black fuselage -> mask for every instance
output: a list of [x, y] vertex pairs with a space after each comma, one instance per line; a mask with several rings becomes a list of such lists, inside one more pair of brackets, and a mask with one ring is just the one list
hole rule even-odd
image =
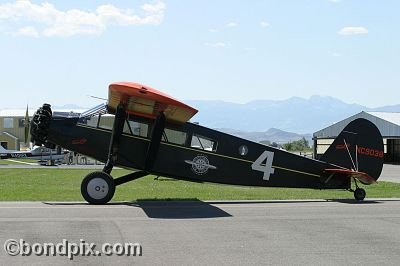
[[[323, 170], [337, 167], [324, 162], [299, 156], [273, 147], [260, 144], [188, 122], [181, 125], [167, 124], [156, 156], [151, 169], [145, 169], [152, 174], [194, 181], [201, 181], [226, 184], [253, 186], [328, 189], [350, 189], [350, 178], [330, 175]], [[85, 118], [79, 118], [53, 117], [48, 130], [48, 141], [52, 143], [105, 162], [109, 151], [109, 144], [112, 132], [111, 127], [102, 127], [100, 122], [90, 124]], [[124, 131], [119, 140], [116, 165], [121, 167], [144, 170], [146, 162], [146, 156], [151, 140], [150, 135], [154, 121], [149, 119], [136, 118], [134, 123], [131, 117], [126, 123]]]

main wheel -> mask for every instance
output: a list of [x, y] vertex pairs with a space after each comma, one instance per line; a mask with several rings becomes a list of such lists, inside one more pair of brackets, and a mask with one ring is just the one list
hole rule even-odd
[[354, 192], [354, 198], [359, 201], [365, 200], [364, 199], [366, 196], [366, 191], [362, 188], [357, 188]]
[[81, 193], [83, 197], [88, 203], [93, 204], [105, 204], [111, 200], [114, 194], [115, 190], [115, 186], [113, 178], [108, 174], [104, 172], [92, 172], [87, 175], [83, 180], [81, 184]]

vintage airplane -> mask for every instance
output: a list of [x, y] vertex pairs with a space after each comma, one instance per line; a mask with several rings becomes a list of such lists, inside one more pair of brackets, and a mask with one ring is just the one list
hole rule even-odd
[[[136, 83], [120, 82], [109, 85], [108, 102], [79, 115], [64, 116], [52, 112], [49, 104], [45, 104], [37, 110], [31, 122], [31, 137], [34, 144], [50, 146], [58, 145], [105, 162], [103, 170], [88, 174], [81, 183], [81, 193], [85, 200], [93, 204], [104, 204], [112, 199], [116, 186], [151, 174], [198, 182], [207, 182], [251, 186], [327, 189], [344, 189], [353, 192], [356, 200], [363, 200], [366, 195], [365, 189], [359, 187], [357, 181], [367, 184], [375, 183], [381, 174], [384, 154], [382, 137], [376, 126], [368, 120], [358, 119], [348, 124], [325, 153], [320, 160], [306, 158], [269, 146], [264, 145], [216, 131], [188, 121], [196, 114], [197, 110], [153, 88]], [[114, 179], [110, 174], [114, 166], [138, 170], [125, 176]], [[105, 122], [112, 117], [112, 127]], [[352, 189], [352, 180], [355, 180], [355, 190]]]

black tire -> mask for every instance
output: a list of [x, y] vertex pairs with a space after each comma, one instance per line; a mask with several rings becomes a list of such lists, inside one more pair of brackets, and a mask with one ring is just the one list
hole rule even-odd
[[365, 199], [364, 198], [366, 197], [366, 191], [362, 188], [357, 188], [354, 192], [354, 197], [357, 201], [361, 201]]
[[112, 198], [115, 192], [115, 188], [114, 179], [108, 174], [104, 172], [92, 172], [87, 175], [83, 180], [81, 184], [81, 193], [83, 197], [88, 203], [98, 205], [105, 204], [109, 202]]

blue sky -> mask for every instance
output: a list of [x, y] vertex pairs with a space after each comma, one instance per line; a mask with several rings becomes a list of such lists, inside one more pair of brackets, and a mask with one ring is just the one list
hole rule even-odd
[[36, 107], [47, 101], [53, 105], [75, 104], [86, 107], [100, 103], [86, 95], [107, 97], [107, 85], [114, 81], [136, 81], [159, 89], [179, 99], [215, 99], [243, 103], [257, 99], [284, 99], [294, 96], [306, 98], [316, 94], [335, 97], [347, 102], [373, 107], [400, 103], [400, 1], [358, 0], [254, 0], [250, 1], [220, 0], [216, 1], [202, 0], [184, 1], [180, 0], [80, 1], [0, 1], [0, 78], [1, 84], [0, 109], [29, 106]]

